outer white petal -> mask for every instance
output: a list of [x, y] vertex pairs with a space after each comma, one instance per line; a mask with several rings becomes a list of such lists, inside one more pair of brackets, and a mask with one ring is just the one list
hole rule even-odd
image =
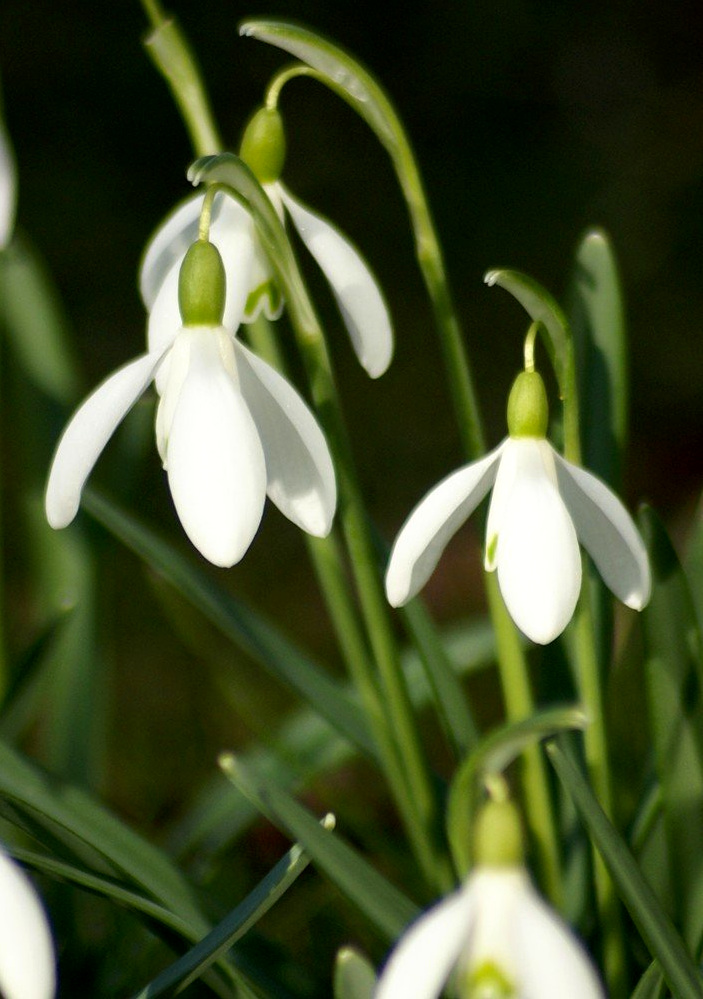
[[519, 969], [520, 995], [528, 999], [586, 999], [604, 999], [605, 995], [595, 970], [586, 952], [566, 925], [555, 915], [527, 883], [517, 903], [512, 919], [511, 934], [515, 949], [514, 955], [515, 967]]
[[437, 999], [468, 941], [475, 916], [474, 896], [470, 886], [452, 894], [417, 919], [396, 945], [381, 975], [373, 999]]
[[179, 518], [192, 543], [211, 562], [220, 566], [230, 566], [240, 560], [252, 541], [262, 516], [266, 492], [266, 471], [263, 451], [255, 425], [233, 375], [234, 359], [232, 344], [225, 329], [194, 328], [183, 330], [179, 336], [190, 339], [189, 367], [172, 418], [167, 445], [167, 463], [169, 484]]
[[241, 391], [254, 420], [264, 449], [267, 475], [267, 491], [270, 498], [287, 517], [307, 532], [317, 536], [326, 536], [330, 530], [336, 506], [336, 483], [334, 469], [326, 440], [315, 418], [303, 400], [286, 379], [241, 344], [234, 341]]
[[557, 454], [556, 465], [559, 486], [580, 540], [593, 559], [603, 579], [616, 596], [628, 606], [640, 610], [647, 604], [651, 591], [651, 576], [648, 556], [642, 539], [631, 517], [616, 495], [599, 479], [584, 469], [571, 464]]
[[447, 543], [487, 493], [494, 481], [500, 457], [507, 442], [503, 443], [489, 454], [449, 475], [425, 496], [410, 514], [394, 543], [386, 574], [386, 595], [392, 606], [402, 606], [422, 588], [434, 570]]
[[0, 851], [0, 971], [0, 991], [6, 999], [51, 999], [55, 993], [55, 962], [52, 938], [44, 909], [33, 886], [25, 874], [4, 852]]
[[8, 136], [4, 128], [0, 122], [0, 251], [4, 248], [10, 240], [14, 225], [16, 205], [16, 167]]
[[64, 431], [55, 453], [48, 481], [45, 502], [47, 518], [52, 528], [66, 527], [75, 518], [84, 484], [102, 450], [120, 422], [149, 384], [162, 357], [162, 353], [150, 353], [141, 356], [120, 368], [95, 389], [74, 414]]
[[525, 438], [508, 440], [499, 468], [496, 493], [503, 496], [500, 479], [505, 473], [511, 477], [511, 488], [505, 496], [500, 520], [495, 557], [500, 588], [507, 607], [517, 626], [534, 641], [544, 645], [557, 637], [567, 625], [574, 611], [581, 585], [581, 561], [576, 532], [557, 487], [553, 448], [544, 440]]
[[301, 237], [330, 284], [350, 335], [354, 349], [362, 365], [373, 378], [380, 376], [389, 366], [393, 351], [393, 337], [388, 309], [377, 283], [368, 266], [354, 246], [335, 227], [295, 199], [283, 186], [278, 184], [284, 203]]
[[[181, 260], [191, 243], [197, 239], [200, 214], [204, 199], [204, 194], [195, 194], [177, 206], [166, 218], [152, 236], [145, 250], [140, 266], [138, 283], [143, 301], [148, 311], [152, 309], [159, 291], [166, 277], [176, 262]], [[221, 205], [221, 199], [216, 198], [213, 207], [213, 218]]]

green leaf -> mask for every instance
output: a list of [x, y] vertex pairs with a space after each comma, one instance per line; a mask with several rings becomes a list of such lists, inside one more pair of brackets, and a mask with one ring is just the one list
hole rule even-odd
[[557, 380], [561, 397], [566, 398], [569, 394], [569, 384], [572, 344], [568, 321], [563, 311], [552, 295], [530, 276], [514, 270], [506, 269], [494, 269], [485, 273], [484, 280], [489, 287], [496, 285], [503, 288], [513, 295], [524, 308], [534, 322], [539, 322], [546, 335], [545, 343]]
[[311, 859], [388, 939], [394, 940], [418, 913], [416, 906], [394, 887], [354, 850], [337, 836], [322, 828], [316, 819], [281, 788], [244, 765], [241, 760], [228, 753], [220, 758], [220, 765], [227, 776], [256, 806], [271, 821], [301, 843]]
[[166, 969], [137, 994], [136, 999], [153, 999], [178, 985], [180, 992], [198, 978], [266, 913], [294, 882], [308, 865], [309, 859], [296, 843], [244, 900], [237, 906], [194, 947]]
[[653, 961], [645, 971], [632, 994], [631, 999], [663, 999], [666, 993], [665, 981], [660, 967], [657, 961]]
[[350, 947], [344, 947], [337, 953], [334, 974], [334, 999], [372, 999], [376, 983], [375, 969], [365, 957]]
[[582, 709], [575, 707], [557, 707], [545, 710], [523, 720], [504, 724], [487, 735], [464, 761], [451, 782], [447, 805], [447, 831], [456, 870], [461, 878], [466, 874], [471, 864], [470, 844], [472, 839], [473, 821], [482, 787], [493, 776], [500, 775], [528, 747], [543, 739], [551, 737], [561, 732], [584, 728], [588, 721]]
[[25, 237], [18, 234], [0, 256], [0, 318], [6, 329], [9, 341], [23, 371], [46, 396], [62, 404], [70, 404], [78, 393], [78, 378], [68, 345], [68, 324], [56, 290], [36, 252]]
[[652, 956], [658, 960], [670, 988], [678, 999], [701, 999], [703, 995], [703, 979], [679, 935], [648, 884], [628, 848], [601, 808], [579, 767], [563, 744], [549, 743], [546, 749], [559, 778], [575, 805], [591, 839], [602, 856], [620, 895]]
[[364, 754], [373, 758], [376, 754], [362, 711], [340, 684], [329, 677], [289, 640], [263, 618], [217, 586], [203, 572], [133, 517], [93, 490], [84, 493], [84, 505], [94, 517], [150, 566], [164, 577], [234, 643], [305, 700], [342, 735], [353, 743]]
[[657, 771], [661, 792], [671, 877], [678, 920], [690, 947], [698, 949], [703, 941], [703, 853], [700, 836], [703, 826], [703, 644], [688, 583], [664, 527], [650, 507], [641, 511], [639, 523], [648, 549], [653, 575], [653, 590], [650, 602], [642, 613], [647, 652], [646, 669], [650, 722]]
[[582, 239], [577, 249], [574, 271], [567, 294], [568, 310], [577, 358], [583, 456], [583, 464], [618, 491], [621, 483], [621, 464], [627, 436], [628, 406], [627, 350], [623, 299], [617, 264], [607, 235], [602, 230], [589, 230]]

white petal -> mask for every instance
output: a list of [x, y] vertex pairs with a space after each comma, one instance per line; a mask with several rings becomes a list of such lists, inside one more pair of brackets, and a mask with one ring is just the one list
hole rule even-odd
[[[532, 640], [541, 644], [549, 643], [562, 632], [573, 615], [581, 584], [581, 561], [576, 534], [571, 519], [557, 488], [553, 448], [544, 440], [526, 438], [508, 440], [499, 468], [496, 489], [503, 505], [498, 532], [495, 559], [502, 596], [515, 623]], [[510, 476], [511, 489], [504, 492], [499, 481], [502, 475]]]
[[64, 431], [54, 456], [47, 487], [45, 503], [48, 522], [55, 528], [66, 527], [73, 519], [78, 509], [83, 486], [102, 450], [120, 422], [149, 384], [161, 359], [162, 354], [150, 353], [141, 356], [120, 368], [95, 389], [74, 414]]
[[167, 463], [170, 488], [180, 521], [193, 544], [211, 562], [220, 566], [230, 566], [239, 561], [249, 546], [260, 523], [266, 495], [266, 473], [264, 455], [254, 422], [232, 374], [226, 367], [235, 364], [232, 344], [225, 329], [193, 328], [183, 330], [179, 336], [190, 340], [189, 366], [174, 412], [167, 443]]
[[0, 991], [6, 999], [51, 999], [55, 993], [55, 962], [52, 938], [44, 909], [32, 884], [24, 873], [4, 852], [0, 851], [0, 958]]
[[10, 240], [14, 225], [16, 205], [16, 168], [14, 158], [6, 131], [0, 122], [0, 251], [4, 248]]
[[604, 581], [617, 597], [628, 606], [640, 610], [647, 604], [651, 591], [651, 577], [648, 556], [642, 539], [631, 517], [616, 495], [599, 479], [589, 472], [570, 463], [557, 454], [556, 468], [560, 490], [574, 523], [579, 538], [593, 559]]
[[330, 284], [350, 335], [354, 349], [361, 363], [371, 377], [378, 377], [389, 367], [393, 352], [393, 338], [389, 313], [380, 289], [368, 266], [354, 246], [335, 227], [295, 199], [283, 186], [279, 185], [285, 205], [301, 237]]
[[336, 483], [334, 469], [326, 440], [313, 414], [294, 388], [275, 370], [235, 340], [237, 365], [242, 393], [253, 417], [264, 449], [267, 474], [267, 491], [270, 498], [288, 518], [310, 534], [323, 537], [329, 533], [336, 506]]
[[[200, 214], [204, 199], [204, 194], [195, 194], [178, 205], [166, 218], [152, 236], [145, 250], [140, 266], [138, 281], [141, 295], [147, 310], [151, 310], [164, 280], [177, 261], [181, 261], [191, 243], [197, 239]], [[216, 203], [222, 199], [216, 198], [213, 214], [218, 210]]]
[[585, 951], [570, 930], [549, 908], [530, 887], [526, 886], [513, 916], [512, 935], [515, 946], [515, 965], [519, 969], [520, 993], [526, 997], [544, 999], [603, 999], [605, 995], [593, 966]]
[[373, 999], [436, 999], [468, 941], [474, 916], [473, 891], [465, 888], [452, 894], [417, 919], [403, 935], [393, 951], [381, 975]]
[[404, 524], [393, 546], [386, 574], [386, 595], [392, 606], [402, 606], [422, 588], [434, 570], [447, 543], [489, 490], [495, 478], [499, 459], [506, 442], [481, 459], [468, 465], [449, 475], [428, 493], [413, 510]]

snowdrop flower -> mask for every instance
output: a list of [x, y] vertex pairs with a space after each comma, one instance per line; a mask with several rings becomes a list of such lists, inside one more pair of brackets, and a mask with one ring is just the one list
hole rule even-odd
[[[331, 224], [298, 201], [279, 179], [285, 155], [285, 141], [281, 117], [276, 109], [262, 108], [254, 115], [244, 134], [240, 153], [262, 184], [281, 218], [287, 215], [329, 282], [360, 362], [372, 377], [378, 377], [388, 368], [394, 348], [388, 309], [374, 277], [355, 247]], [[223, 325], [234, 333], [241, 322], [250, 323], [262, 312], [270, 320], [280, 317], [283, 306], [282, 295], [249, 213], [234, 199], [222, 193], [215, 197], [209, 238], [220, 249], [226, 273], [227, 289]], [[176, 292], [180, 265], [188, 246], [196, 239], [204, 195], [198, 194], [185, 201], [156, 232], [145, 252], [140, 272], [140, 291], [149, 314], [148, 341], [150, 350], [158, 350], [178, 323]]]
[[4, 249], [11, 237], [14, 224], [16, 204], [16, 170], [14, 158], [8, 135], [0, 117], [0, 250]]
[[310, 534], [322, 537], [329, 532], [336, 504], [336, 483], [328, 446], [316, 420], [300, 396], [281, 375], [245, 347], [221, 322], [225, 291], [223, 264], [212, 242], [197, 241], [184, 259], [179, 290], [183, 325], [177, 323], [159, 345], [116, 371], [93, 392], [72, 417], [59, 443], [50, 472], [46, 496], [46, 511], [50, 525], [58, 529], [70, 523], [78, 510], [82, 488], [99, 454], [127, 412], [154, 378], [161, 397], [156, 415], [156, 440], [178, 516], [193, 545], [217, 566], [231, 566], [242, 558], [257, 531], [267, 494], [287, 517]]
[[[373, 999], [437, 999], [451, 977], [459, 999], [585, 999], [604, 999], [604, 994], [590, 960], [569, 929], [535, 892], [522, 862], [522, 846], [509, 826], [520, 822], [510, 801], [488, 803], [478, 821], [488, 818], [487, 829], [494, 838], [474, 845], [477, 864], [463, 886], [417, 919], [396, 945], [382, 973]], [[504, 837], [495, 838], [497, 828], [508, 826]]]
[[51, 999], [55, 993], [55, 961], [52, 937], [45, 912], [35, 889], [23, 871], [4, 851], [0, 850], [0, 993], [7, 999]]
[[527, 370], [517, 377], [508, 404], [509, 436], [491, 453], [447, 476], [416, 506], [400, 531], [391, 554], [386, 577], [386, 592], [391, 605], [402, 606], [426, 584], [449, 540], [493, 486], [486, 531], [485, 569], [497, 572], [501, 592], [509, 613], [522, 632], [537, 643], [548, 644], [563, 631], [573, 614], [582, 584], [579, 540], [591, 556], [605, 583], [622, 602], [639, 611], [648, 601], [652, 582], [645, 546], [628, 512], [610, 489], [594, 475], [562, 458], [545, 438], [548, 416], [546, 394], [540, 374]]

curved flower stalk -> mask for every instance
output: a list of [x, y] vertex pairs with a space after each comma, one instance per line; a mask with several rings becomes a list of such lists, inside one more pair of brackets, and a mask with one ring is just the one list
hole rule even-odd
[[182, 268], [181, 301], [184, 325], [175, 325], [155, 348], [120, 368], [95, 390], [76, 412], [63, 433], [52, 464], [46, 495], [46, 511], [50, 525], [58, 529], [70, 523], [78, 510], [82, 488], [94, 464], [115, 428], [153, 379], [161, 396], [156, 417], [156, 440], [178, 516], [191, 542], [211, 563], [228, 568], [242, 558], [258, 529], [267, 495], [288, 518], [310, 534], [324, 537], [330, 530], [336, 503], [335, 475], [327, 444], [316, 420], [300, 396], [281, 375], [245, 347], [220, 321], [224, 299], [222, 264], [212, 244], [200, 241], [191, 248]]
[[568, 928], [535, 892], [524, 865], [520, 816], [502, 786], [496, 799], [487, 801], [478, 813], [473, 832], [476, 866], [463, 886], [418, 918], [396, 945], [379, 980], [373, 999], [437, 999], [451, 977], [459, 999], [604, 999], [604, 993], [589, 957]]
[[[337, 228], [296, 199], [279, 178], [286, 146], [280, 116], [276, 110], [262, 108], [253, 118], [243, 136], [242, 157], [253, 170], [281, 218], [288, 216], [330, 284], [359, 360], [371, 377], [378, 377], [387, 369], [393, 353], [393, 338], [388, 310], [377, 282], [359, 252]], [[248, 211], [230, 197], [220, 192], [214, 199], [210, 236], [222, 256], [228, 283], [223, 325], [234, 333], [240, 324], [253, 322], [261, 312], [271, 321], [279, 317], [284, 304], [282, 294]], [[146, 250], [140, 271], [140, 290], [149, 315], [148, 340], [150, 350], [157, 350], [178, 320], [176, 291], [180, 266], [188, 246], [196, 239], [205, 195], [199, 193], [182, 204], [158, 229]]]
[[[623, 603], [639, 611], [648, 601], [652, 584], [646, 549], [630, 515], [615, 495], [599, 478], [563, 459], [544, 437], [547, 419], [545, 390], [538, 373], [524, 371], [515, 383], [509, 404], [509, 437], [487, 455], [449, 475], [420, 502], [403, 525], [392, 551], [386, 577], [386, 592], [391, 605], [402, 606], [422, 588], [434, 570], [447, 543], [492, 487], [493, 491], [488, 515], [484, 563], [487, 571], [497, 570], [501, 592], [513, 620], [526, 636], [541, 644], [549, 643], [563, 631], [573, 615], [581, 586], [581, 563], [579, 541], [589, 553], [606, 584]], [[539, 379], [540, 418], [526, 418], [515, 401], [526, 384], [525, 379]]]
[[55, 995], [56, 979], [54, 948], [48, 921], [39, 897], [31, 882], [18, 865], [0, 848], [0, 993], [7, 999], [51, 999]]
[[14, 225], [16, 205], [16, 167], [10, 141], [0, 116], [0, 250], [4, 249], [10, 240]]

